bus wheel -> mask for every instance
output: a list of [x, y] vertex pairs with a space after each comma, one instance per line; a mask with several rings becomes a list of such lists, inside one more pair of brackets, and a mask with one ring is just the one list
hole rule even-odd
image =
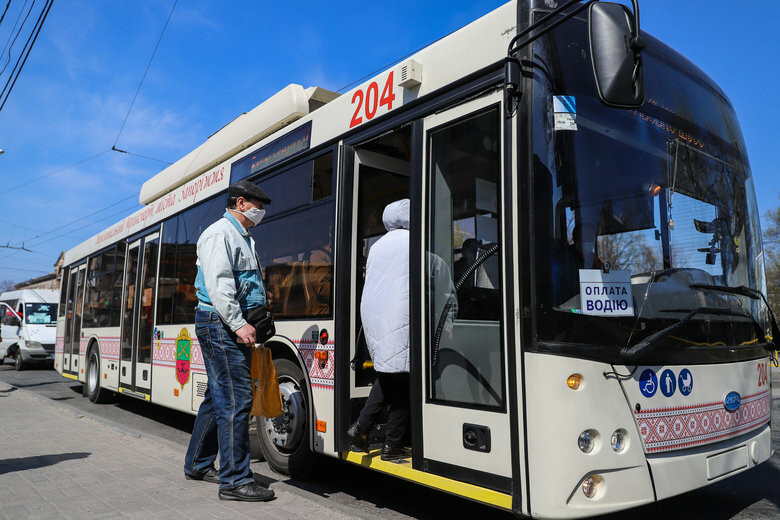
[[26, 368], [26, 363], [23, 361], [21, 353], [18, 349], [16, 352], [15, 359], [15, 369], [18, 371], [24, 370], [25, 366]]
[[97, 348], [93, 348], [90, 353], [87, 368], [87, 381], [85, 384], [87, 392], [87, 396], [92, 403], [105, 403], [111, 398], [111, 392], [100, 387], [100, 360]]
[[308, 422], [308, 407], [304, 375], [297, 364], [286, 359], [274, 360], [283, 402], [284, 413], [276, 418], [256, 417], [257, 434], [260, 442], [260, 447], [270, 467], [277, 472], [299, 478], [310, 472], [314, 465], [317, 456], [309, 450], [310, 426]]

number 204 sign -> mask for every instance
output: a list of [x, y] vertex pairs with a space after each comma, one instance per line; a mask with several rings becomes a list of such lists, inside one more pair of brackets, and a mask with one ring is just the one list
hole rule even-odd
[[395, 89], [401, 87], [397, 87], [394, 83], [394, 71], [390, 70], [387, 75], [362, 86], [352, 94], [351, 105], [353, 112], [350, 122], [349, 127], [353, 128], [378, 116], [387, 113], [395, 107], [401, 104], [400, 99], [396, 104], [396, 94]]

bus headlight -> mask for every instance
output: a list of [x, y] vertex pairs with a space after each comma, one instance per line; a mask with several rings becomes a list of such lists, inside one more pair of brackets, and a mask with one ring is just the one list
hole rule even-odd
[[43, 345], [39, 342], [33, 341], [25, 341], [25, 344], [26, 348], [31, 349], [43, 349]]
[[619, 429], [612, 433], [611, 442], [611, 446], [613, 450], [617, 453], [623, 452], [626, 447], [628, 439], [627, 436], [627, 432], [623, 429]]
[[596, 441], [597, 432], [590, 430], [585, 430], [579, 435], [578, 440], [578, 446], [583, 453], [589, 453], [592, 451]]
[[603, 480], [599, 475], [594, 475], [586, 478], [583, 482], [581, 487], [583, 492], [586, 497], [590, 499], [595, 497], [601, 484]]

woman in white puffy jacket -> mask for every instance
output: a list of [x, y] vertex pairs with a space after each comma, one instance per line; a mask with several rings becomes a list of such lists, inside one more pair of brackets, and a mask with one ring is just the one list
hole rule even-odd
[[362, 295], [361, 312], [364, 333], [377, 376], [367, 401], [357, 422], [349, 429], [348, 434], [357, 448], [368, 451], [367, 433], [373, 425], [377, 414], [385, 404], [389, 404], [389, 411], [385, 442], [381, 456], [382, 460], [394, 460], [411, 455], [402, 445], [409, 413], [409, 199], [403, 199], [387, 205], [383, 213], [383, 221], [388, 232], [371, 247], [367, 261], [365, 283]]

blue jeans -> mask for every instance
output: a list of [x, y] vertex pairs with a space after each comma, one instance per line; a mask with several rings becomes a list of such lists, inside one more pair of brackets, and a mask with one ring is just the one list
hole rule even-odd
[[203, 401], [199, 408], [186, 455], [184, 469], [185, 474], [197, 477], [213, 467], [219, 450], [220, 456], [220, 490], [228, 490], [253, 482], [253, 474], [250, 468], [249, 417], [252, 404], [251, 362], [251, 348], [237, 342], [237, 337], [222, 321], [217, 313], [198, 309], [195, 318], [195, 331], [202, 351], [208, 378], [208, 384]]

